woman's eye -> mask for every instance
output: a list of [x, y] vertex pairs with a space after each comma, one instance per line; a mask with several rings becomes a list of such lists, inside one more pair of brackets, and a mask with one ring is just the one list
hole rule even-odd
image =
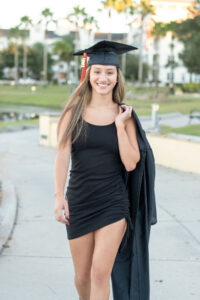
[[[113, 74], [112, 70], [111, 72], [107, 72], [107, 75], [113, 75]], [[99, 74], [101, 72], [99, 71], [94, 71], [94, 73]]]

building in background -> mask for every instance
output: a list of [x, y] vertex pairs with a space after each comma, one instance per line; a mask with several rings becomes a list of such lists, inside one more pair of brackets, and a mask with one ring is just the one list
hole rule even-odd
[[[151, 32], [153, 25], [152, 18], [157, 22], [167, 23], [171, 21], [179, 21], [189, 18], [189, 13], [188, 8], [193, 6], [194, 0], [152, 0], [148, 2], [155, 7], [155, 15], [145, 18], [145, 27], [144, 34], [142, 42], [143, 54], [143, 61], [149, 64], [151, 68], [151, 72], [149, 72], [149, 76], [148, 80], [151, 82], [155, 82], [158, 81], [159, 83], [166, 84], [170, 83], [170, 77], [172, 72], [168, 62], [172, 60], [178, 64], [174, 69], [172, 74], [174, 83], [186, 83], [191, 80], [191, 76], [188, 72], [179, 58], [179, 53], [182, 52], [184, 46], [180, 41], [176, 40], [172, 40], [172, 36], [169, 31], [164, 37], [152, 37]], [[139, 46], [140, 27], [140, 23], [136, 18], [131, 25], [128, 39], [130, 43], [134, 43]], [[192, 81], [199, 81], [200, 77], [194, 74], [192, 76]], [[169, 46], [173, 43], [174, 47]]]
[[[145, 18], [144, 29], [144, 33], [142, 41], [142, 50], [143, 62], [147, 63], [150, 67], [148, 82], [156, 82], [163, 84], [169, 84], [172, 73], [170, 67], [166, 65], [170, 59], [173, 59], [177, 64], [173, 71], [173, 79], [174, 83], [185, 83], [191, 81], [191, 76], [178, 56], [183, 49], [183, 44], [175, 39], [174, 42], [173, 52], [170, 46], [172, 39], [171, 33], [169, 32], [163, 37], [153, 37], [151, 33], [153, 25], [152, 18], [158, 22], [163, 22], [167, 23], [173, 21], [183, 20], [189, 17], [188, 7], [192, 6], [195, 0], [150, 0], [150, 3], [155, 7], [156, 15]], [[140, 47], [140, 20], [136, 15], [129, 26], [129, 33], [112, 33], [109, 36], [109, 32], [97, 32], [91, 31], [86, 28], [81, 28], [79, 31], [78, 49], [84, 49], [101, 40], [106, 39], [110, 36], [113, 41], [124, 42], [125, 39], [127, 43]], [[69, 33], [73, 34], [75, 39], [75, 33], [76, 29], [74, 25], [58, 19], [58, 21], [55, 31], [48, 31], [47, 39], [48, 51], [51, 51], [53, 43], [62, 40], [62, 36]], [[28, 42], [26, 43], [31, 46], [36, 42], [43, 42], [44, 38], [44, 30], [42, 25], [36, 25], [30, 29]], [[60, 71], [62, 79], [68, 76], [69, 67], [66, 62], [60, 62], [59, 66], [56, 61], [56, 55], [54, 55], [55, 63], [53, 67], [54, 80]], [[8, 29], [0, 29], [0, 51], [8, 46]], [[193, 75], [192, 81], [199, 81], [200, 79], [198, 75]], [[10, 70], [6, 70], [7, 74], [9, 74]], [[70, 74], [70, 78], [72, 78], [74, 74]], [[74, 62], [72, 61], [72, 67], [74, 66]], [[132, 54], [134, 57], [135, 53]]]

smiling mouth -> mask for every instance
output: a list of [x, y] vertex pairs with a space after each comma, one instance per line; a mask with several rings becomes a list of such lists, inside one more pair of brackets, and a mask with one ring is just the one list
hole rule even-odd
[[109, 85], [107, 84], [103, 84], [97, 83], [97, 85], [101, 88], [105, 88]]

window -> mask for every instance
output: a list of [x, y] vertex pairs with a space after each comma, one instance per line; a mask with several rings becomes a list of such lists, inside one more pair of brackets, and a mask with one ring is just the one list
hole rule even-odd
[[170, 73], [168, 71], [167, 75], [167, 79], [169, 82], [170, 78]]

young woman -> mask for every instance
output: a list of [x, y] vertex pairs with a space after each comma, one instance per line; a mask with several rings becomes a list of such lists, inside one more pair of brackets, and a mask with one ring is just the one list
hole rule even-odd
[[[135, 124], [132, 115], [132, 107], [127, 105], [120, 105], [124, 97], [124, 82], [122, 74], [119, 68], [118, 54], [132, 49], [126, 49], [127, 45], [107, 41], [103, 41], [86, 50], [90, 55], [89, 65], [84, 79], [79, 85], [68, 101], [60, 117], [57, 130], [58, 146], [55, 164], [55, 207], [54, 212], [56, 220], [66, 224], [67, 233], [75, 271], [75, 285], [81, 300], [108, 300], [110, 292], [110, 276], [117, 253], [123, 238], [131, 225], [128, 194], [122, 175], [123, 167], [128, 171], [134, 170], [140, 158], [140, 154], [136, 136]], [[64, 190], [71, 154], [72, 164], [66, 196]], [[65, 219], [62, 213], [64, 209]], [[120, 48], [120, 52], [116, 51]]]

